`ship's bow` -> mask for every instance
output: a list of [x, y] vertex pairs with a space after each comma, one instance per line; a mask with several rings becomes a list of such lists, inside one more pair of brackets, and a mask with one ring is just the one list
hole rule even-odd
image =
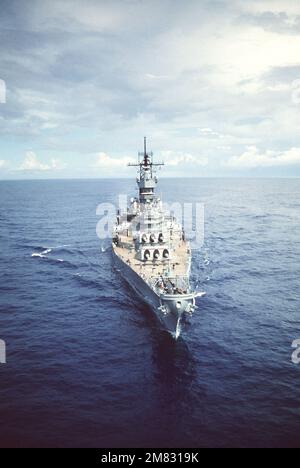
[[172, 335], [176, 339], [180, 336], [182, 324], [182, 320], [185, 315], [191, 315], [195, 309], [195, 294], [189, 294], [187, 295], [161, 295], [160, 299], [161, 303], [160, 312], [161, 310], [161, 317], [164, 324], [167, 329]]

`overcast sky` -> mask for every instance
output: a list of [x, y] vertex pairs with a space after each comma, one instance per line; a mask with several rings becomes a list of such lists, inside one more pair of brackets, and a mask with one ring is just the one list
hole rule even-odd
[[100, 177], [127, 176], [133, 173], [126, 166], [142, 148], [143, 136], [148, 135], [149, 145], [157, 158], [166, 160], [165, 176], [300, 176], [300, 0], [294, 0], [177, 0], [0, 0], [0, 178]]

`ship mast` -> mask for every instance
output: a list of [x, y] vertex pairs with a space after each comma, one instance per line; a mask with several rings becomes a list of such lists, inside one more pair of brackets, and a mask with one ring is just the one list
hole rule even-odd
[[[147, 152], [147, 146], [146, 137], [144, 137], [144, 152], [138, 154], [139, 158], [138, 164], [133, 164], [131, 163], [127, 166], [134, 167], [139, 167], [139, 176], [137, 180], [139, 191], [139, 199], [140, 203], [145, 203], [148, 201], [153, 201], [155, 197], [154, 192], [155, 188], [157, 184], [157, 178], [153, 176], [156, 167], [160, 167], [164, 165], [164, 162], [158, 163], [153, 163], [153, 152]], [[142, 160], [139, 159], [142, 158]]]

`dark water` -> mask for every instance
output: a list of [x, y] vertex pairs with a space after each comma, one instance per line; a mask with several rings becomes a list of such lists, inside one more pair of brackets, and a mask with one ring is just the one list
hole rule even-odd
[[200, 180], [176, 181], [162, 180], [161, 187], [168, 201], [197, 201], [205, 203], [206, 225], [205, 246], [194, 252], [193, 276], [198, 288], [207, 292], [207, 297], [198, 300], [199, 307], [181, 339], [175, 343], [157, 324], [149, 310], [138, 301], [112, 267], [109, 249], [101, 251], [101, 243], [96, 234], [96, 207], [98, 203], [115, 201], [115, 194], [131, 191], [133, 181], [66, 181], [0, 182], [0, 338], [7, 342], [7, 365], [0, 365], [0, 446], [188, 447], [221, 446], [300, 446], [300, 366], [291, 363], [292, 341], [300, 336], [299, 284], [300, 272], [300, 180]]

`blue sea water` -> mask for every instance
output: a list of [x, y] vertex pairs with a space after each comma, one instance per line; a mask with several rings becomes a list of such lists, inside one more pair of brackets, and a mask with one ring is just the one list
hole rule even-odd
[[198, 289], [206, 291], [206, 297], [197, 299], [198, 308], [177, 343], [159, 327], [150, 310], [140, 302], [114, 269], [108, 244], [99, 240], [96, 234], [96, 206], [103, 202], [115, 202], [118, 194], [134, 192], [132, 180], [32, 181], [0, 181], [0, 336], [7, 344], [7, 364], [0, 365], [0, 446], [41, 447], [195, 447], [300, 446], [300, 367], [291, 362], [292, 341], [300, 337], [300, 261], [300, 179], [161, 179], [160, 189], [168, 201], [205, 203], [205, 244], [193, 252], [193, 281]]

